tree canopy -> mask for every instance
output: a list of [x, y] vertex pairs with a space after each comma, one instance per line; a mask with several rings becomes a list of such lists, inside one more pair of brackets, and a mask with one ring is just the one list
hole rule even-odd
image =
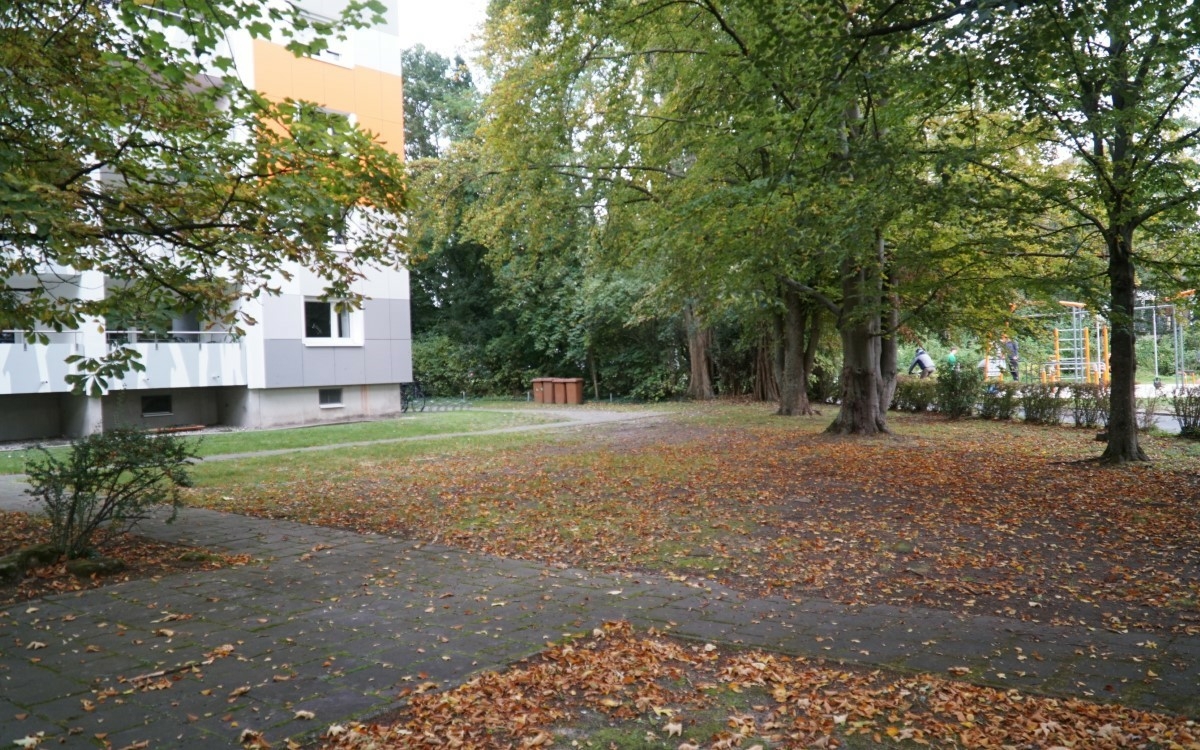
[[[236, 0], [112, 0], [50, 0], [39, 3], [8, 3], [0, 11], [0, 70], [4, 80], [0, 121], [0, 328], [27, 331], [72, 329], [97, 316], [159, 322], [183, 310], [212, 325], [238, 326], [238, 301], [268, 292], [299, 263], [327, 280], [330, 297], [357, 303], [352, 285], [369, 263], [395, 263], [401, 255], [400, 215], [405, 203], [401, 160], [343, 118], [324, 118], [308, 102], [270, 101], [241, 83], [225, 37], [245, 28], [253, 37], [287, 38], [294, 53], [317, 53], [331, 36], [375, 20], [382, 7], [372, 2], [350, 2], [336, 23], [318, 22], [291, 6]], [[78, 363], [82, 373], [99, 379], [127, 368], [129, 354], [118, 350], [105, 359]], [[70, 288], [88, 270], [114, 280], [101, 294]]]

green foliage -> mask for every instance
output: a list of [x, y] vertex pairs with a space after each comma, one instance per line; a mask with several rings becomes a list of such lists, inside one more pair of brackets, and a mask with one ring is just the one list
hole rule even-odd
[[987, 419], [1011, 420], [1016, 413], [1020, 400], [1020, 387], [1018, 383], [1010, 381], [1002, 381], [1000, 382], [988, 382], [984, 386], [981, 398], [980, 417]]
[[403, 51], [405, 154], [408, 160], [443, 157], [451, 143], [468, 138], [473, 129], [480, 97], [474, 85], [470, 71], [464, 60], [458, 55], [452, 60], [419, 45]]
[[1033, 424], [1054, 425], [1061, 425], [1065, 400], [1061, 397], [1067, 386], [1061, 383], [1034, 383], [1021, 386], [1021, 404], [1024, 414], [1025, 421]]
[[[7, 105], [0, 113], [0, 289], [0, 327], [25, 331], [77, 329], [95, 317], [155, 321], [186, 313], [211, 326], [236, 331], [249, 319], [241, 302], [272, 290], [297, 264], [325, 279], [330, 297], [361, 303], [352, 286], [373, 265], [393, 265], [403, 249], [400, 218], [406, 203], [401, 159], [343, 117], [315, 118], [315, 106], [295, 101], [272, 102], [243, 85], [223, 47], [241, 29], [287, 41], [298, 55], [321, 50], [327, 36], [378, 21], [379, 3], [351, 1], [335, 22], [316, 21], [291, 4], [266, 4], [248, 0], [182, 0], [87, 2], [50, 0], [0, 5], [0, 69], [5, 71]], [[133, 366], [130, 352], [116, 349], [108, 356], [74, 361], [76, 390], [98, 391]], [[110, 279], [102, 295], [87, 287], [103, 282], [50, 270], [65, 268]], [[351, 253], [336, 245], [343, 236], [356, 243]]]
[[106, 432], [93, 434], [73, 442], [69, 453], [61, 457], [42, 448], [38, 457], [28, 459], [26, 471], [31, 487], [27, 492], [40, 504], [51, 525], [51, 541], [69, 560], [88, 554], [96, 532], [105, 527], [125, 532], [161, 504], [171, 507], [170, 521], [174, 519], [179, 503], [177, 487], [190, 485], [187, 468], [196, 455], [193, 446], [183, 439], [170, 435], [155, 436], [138, 429], [118, 428]]
[[939, 373], [937, 380], [937, 409], [952, 419], [971, 416], [981, 396], [983, 384], [983, 373], [977, 368], [961, 367], [957, 369], [948, 369]]
[[1070, 386], [1072, 410], [1074, 425], [1079, 428], [1094, 428], [1100, 425], [1107, 424], [1108, 419], [1110, 391], [1108, 385], [1084, 383], [1072, 383]]
[[1179, 424], [1181, 437], [1192, 439], [1200, 439], [1200, 386], [1187, 386], [1176, 390], [1172, 397], [1172, 404], [1175, 416]]
[[897, 384], [891, 408], [900, 411], [923, 412], [927, 411], [937, 403], [939, 394], [937, 381], [931, 378], [922, 379], [911, 377], [902, 376], [897, 378]]

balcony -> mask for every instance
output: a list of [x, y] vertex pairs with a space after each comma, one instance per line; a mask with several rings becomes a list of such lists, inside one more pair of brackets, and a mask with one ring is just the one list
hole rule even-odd
[[[108, 331], [105, 335], [109, 347], [122, 345], [137, 351], [146, 370], [142, 372], [130, 371], [121, 382], [110, 383], [110, 389], [191, 388], [221, 386], [245, 386], [247, 382], [246, 358], [241, 343], [229, 333], [221, 331], [173, 331], [166, 334], [151, 334], [141, 331]], [[72, 390], [66, 379], [73, 369], [65, 360], [72, 355], [98, 356], [103, 353], [94, 349], [103, 345], [95, 335], [87, 336], [81, 331], [34, 331], [36, 335], [44, 336], [48, 343], [29, 341], [25, 331], [2, 330], [0, 334], [0, 394], [66, 393]]]
[[70, 355], [82, 353], [82, 334], [77, 331], [62, 332], [48, 331], [33, 331], [34, 335], [45, 337], [49, 343], [30, 342], [25, 331], [2, 330], [0, 334], [0, 394], [47, 393], [70, 392], [66, 377], [72, 370], [65, 360]]
[[109, 347], [124, 346], [137, 352], [145, 368], [143, 372], [130, 371], [119, 385], [114, 383], [112, 389], [147, 389], [192, 388], [219, 386], [245, 386], [247, 382], [246, 360], [241, 343], [230, 333], [223, 331], [171, 331], [164, 334], [135, 330], [105, 332]]

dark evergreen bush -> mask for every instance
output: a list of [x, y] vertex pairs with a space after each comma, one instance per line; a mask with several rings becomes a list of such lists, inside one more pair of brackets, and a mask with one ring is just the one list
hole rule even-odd
[[1022, 386], [1021, 404], [1024, 412], [1025, 421], [1034, 424], [1061, 425], [1064, 405], [1063, 392], [1067, 386], [1060, 383], [1033, 383]]
[[1011, 381], [1001, 381], [984, 383], [981, 401], [980, 416], [987, 419], [1009, 420], [1014, 416], [1019, 402], [1019, 384]]
[[984, 376], [979, 369], [970, 368], [940, 371], [937, 382], [937, 409], [952, 419], [972, 416], [981, 396]]
[[897, 378], [897, 385], [892, 404], [893, 410], [917, 412], [925, 412], [937, 402], [937, 382], [929, 378], [921, 379], [901, 376]]

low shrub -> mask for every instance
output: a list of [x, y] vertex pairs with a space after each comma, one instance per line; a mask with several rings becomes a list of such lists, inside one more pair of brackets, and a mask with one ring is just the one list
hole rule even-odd
[[936, 387], [938, 410], [953, 419], [971, 416], [981, 396], [984, 376], [980, 370], [972, 368], [952, 369], [939, 374]]
[[1188, 386], [1177, 389], [1172, 396], [1172, 404], [1175, 415], [1180, 427], [1180, 437], [1192, 439], [1200, 439], [1200, 386]]
[[1059, 425], [1062, 421], [1064, 402], [1062, 395], [1067, 386], [1061, 383], [1034, 383], [1025, 385], [1022, 390], [1021, 402], [1025, 421], [1032, 424]]
[[26, 472], [31, 488], [25, 491], [34, 497], [51, 523], [51, 544], [70, 560], [83, 557], [91, 551], [93, 537], [103, 526], [121, 533], [149, 515], [156, 506], [167, 505], [171, 508], [170, 520], [174, 520], [179, 504], [178, 487], [191, 484], [187, 468], [196, 456], [193, 442], [171, 435], [155, 435], [134, 428], [118, 428], [74, 441], [68, 454], [61, 458], [40, 447], [40, 455], [27, 461]]
[[1162, 396], [1157, 392], [1152, 395], [1144, 398], [1137, 399], [1137, 409], [1138, 429], [1144, 432], [1148, 432], [1157, 426], [1157, 414]]
[[1109, 389], [1107, 385], [1083, 383], [1078, 383], [1070, 385], [1074, 425], [1079, 428], [1094, 428], [1098, 426], [1107, 424], [1109, 411]]
[[897, 384], [892, 403], [892, 409], [900, 411], [923, 412], [927, 410], [937, 402], [937, 382], [929, 378], [923, 379], [899, 376], [897, 380]]
[[980, 403], [980, 416], [987, 419], [1010, 420], [1016, 412], [1019, 401], [1019, 384], [1011, 381], [1001, 381], [999, 382], [989, 382], [984, 385]]

